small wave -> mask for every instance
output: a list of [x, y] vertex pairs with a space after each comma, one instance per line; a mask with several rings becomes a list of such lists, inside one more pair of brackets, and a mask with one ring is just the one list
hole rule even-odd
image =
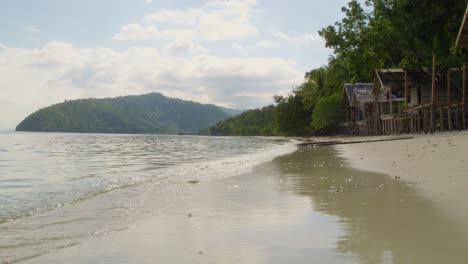
[[0, 189], [16, 189], [27, 188], [31, 188], [34, 186], [32, 185], [15, 185], [9, 184], [7, 185], [0, 185]]

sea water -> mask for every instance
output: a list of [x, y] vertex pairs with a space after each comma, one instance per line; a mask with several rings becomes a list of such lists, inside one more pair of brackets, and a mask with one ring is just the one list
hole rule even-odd
[[52, 251], [84, 242], [106, 234], [130, 228], [134, 222], [148, 215], [153, 215], [182, 195], [189, 186], [188, 181], [205, 181], [237, 175], [247, 172], [258, 164], [295, 150], [294, 144], [288, 140], [277, 138], [249, 137], [215, 137], [148, 135], [75, 134], [71, 133], [12, 133], [0, 133], [0, 260], [17, 261], [31, 258]]

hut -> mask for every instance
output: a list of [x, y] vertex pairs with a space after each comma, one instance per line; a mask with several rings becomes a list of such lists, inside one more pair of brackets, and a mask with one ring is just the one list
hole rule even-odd
[[355, 119], [357, 123], [358, 122], [366, 121], [368, 118], [373, 116], [373, 106], [375, 102], [375, 97], [372, 92], [373, 88], [373, 83], [357, 83], [355, 86], [352, 99], [352, 104], [357, 110]]
[[[430, 133], [436, 129], [444, 130], [447, 124], [447, 129], [452, 129], [452, 123], [457, 123], [457, 119], [453, 120], [450, 108], [454, 104], [459, 103], [462, 99], [462, 93], [461, 74], [459, 69], [449, 69], [446, 74], [432, 70], [379, 69], [375, 71], [374, 86], [374, 92], [378, 99], [380, 118], [382, 121], [382, 127], [383, 134], [394, 134], [425, 131]], [[446, 109], [448, 113], [444, 113]]]
[[345, 133], [351, 135], [359, 134], [360, 135], [364, 134], [368, 134], [368, 127], [367, 123], [369, 118], [373, 116], [373, 105], [375, 101], [375, 97], [372, 93], [373, 85], [372, 83], [358, 83], [354, 84], [346, 83], [343, 87], [342, 106], [345, 110], [346, 114], [346, 122], [343, 126], [345, 127]]
[[373, 85], [372, 83], [358, 83], [354, 84], [346, 83], [345, 82], [343, 90], [342, 102], [342, 106], [345, 110], [347, 114], [347, 122], [356, 122], [364, 120], [372, 108], [369, 104], [373, 103], [375, 97], [372, 93]]

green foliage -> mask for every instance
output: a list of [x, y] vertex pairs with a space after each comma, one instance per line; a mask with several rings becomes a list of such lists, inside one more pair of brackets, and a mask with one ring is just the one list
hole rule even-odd
[[166, 134], [185, 133], [195, 133], [200, 129], [212, 125], [221, 120], [225, 119], [230, 116], [215, 105], [203, 105], [198, 103], [165, 97], [157, 92], [146, 95], [99, 99], [85, 99], [69, 101], [44, 108], [30, 115], [17, 126], [16, 131], [68, 132], [109, 133], [162, 133]]
[[332, 95], [323, 97], [319, 100], [316, 107], [313, 112], [312, 119], [312, 127], [317, 130], [338, 125], [342, 120], [343, 115], [342, 115], [340, 107], [341, 99], [341, 94], [337, 93]]
[[286, 136], [302, 136], [310, 134], [311, 130], [310, 124], [312, 111], [313, 110], [305, 108], [303, 102], [305, 98], [301, 95], [303, 92], [302, 87], [299, 87], [294, 90], [292, 94], [288, 95], [287, 97], [277, 96], [275, 98], [277, 105], [275, 109], [275, 134]]
[[210, 128], [211, 134], [214, 135], [222, 135], [245, 136], [272, 136], [274, 129], [274, 123], [275, 107], [272, 105], [258, 109], [256, 109], [247, 111], [239, 115], [231, 117], [226, 120], [220, 122]]
[[344, 61], [350, 73], [352, 82], [367, 82], [372, 80], [373, 69], [378, 68], [401, 67], [406, 68], [426, 68], [432, 66], [432, 53], [436, 54], [437, 62], [440, 67], [452, 67], [461, 64], [462, 60], [467, 58], [465, 51], [453, 49], [461, 21], [468, 1], [464, 0], [420, 0], [416, 1], [402, 0], [366, 0], [367, 9], [364, 9], [358, 0], [352, 0], [342, 9], [345, 15], [342, 20], [321, 30], [319, 34], [325, 39], [327, 47], [333, 48], [336, 57]]

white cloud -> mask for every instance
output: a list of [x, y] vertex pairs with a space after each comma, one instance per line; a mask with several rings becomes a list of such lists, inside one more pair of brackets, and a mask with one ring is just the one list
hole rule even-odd
[[195, 45], [191, 40], [183, 39], [178, 39], [176, 40], [171, 42], [166, 45], [163, 49], [166, 54], [171, 55], [177, 56], [188, 55], [202, 54], [209, 53], [207, 49], [199, 45]]
[[146, 27], [140, 24], [136, 23], [133, 23], [125, 25], [121, 28], [121, 31], [114, 36], [114, 39], [119, 40], [145, 40], [157, 37], [158, 33], [158, 29], [154, 26], [146, 26]]
[[159, 30], [156, 26], [152, 25], [146, 26], [136, 23], [132, 23], [126, 25], [122, 27], [121, 31], [113, 37], [116, 40], [126, 41], [131, 40], [148, 40], [152, 39], [157, 40], [167, 40], [169, 41], [182, 39], [189, 40], [193, 39], [196, 36], [197, 32], [189, 29], [171, 29]]
[[154, 1], [152, 0], [145, 0], [145, 4], [149, 5], [150, 4]]
[[0, 51], [1, 49], [5, 49], [5, 50], [9, 48], [5, 45], [1, 43], [0, 44]]
[[144, 19], [147, 23], [152, 24], [164, 23], [166, 24], [183, 25], [196, 26], [198, 20], [205, 14], [204, 10], [200, 9], [196, 9], [174, 10], [163, 9], [158, 12], [152, 14], [146, 15]]
[[[115, 35], [113, 39], [120, 40], [142, 40], [160, 38], [167, 39], [174, 35], [177, 39], [180, 34], [173, 34], [173, 32], [179, 33], [183, 32], [185, 37], [195, 38], [197, 36], [206, 40], [215, 41], [230, 39], [239, 39], [257, 35], [257, 29], [250, 20], [253, 9], [256, 4], [256, 0], [238, 0], [234, 1], [212, 1], [198, 8], [192, 8], [177, 10], [172, 10], [164, 9], [152, 14], [146, 15], [144, 19], [146, 25], [133, 23], [123, 26], [120, 32]], [[163, 28], [163, 32], [168, 32], [164, 38], [158, 35], [158, 31], [154, 32], [154, 28]]]
[[256, 43], [256, 46], [261, 47], [267, 48], [271, 48], [279, 46], [279, 43], [277, 43], [267, 40], [261, 40]]
[[272, 102], [272, 96], [279, 93], [283, 94], [288, 92], [293, 84], [300, 84], [303, 74], [294, 61], [281, 58], [260, 58], [256, 57], [228, 58], [211, 55], [203, 48], [196, 45], [189, 40], [177, 40], [160, 49], [151, 47], [133, 46], [121, 52], [106, 48], [92, 48], [82, 49], [65, 42], [52, 42], [40, 48], [34, 49], [14, 48], [0, 49], [0, 86], [3, 90], [0, 94], [0, 127], [12, 128], [26, 116], [39, 108], [68, 99], [116, 96], [132, 94], [139, 94], [155, 91], [174, 97], [241, 108], [261, 106]]
[[203, 37], [208, 40], [217, 41], [217, 40], [234, 39], [239, 39], [258, 34], [257, 33], [257, 29], [244, 17], [227, 20], [223, 17], [219, 15], [215, 14], [202, 17], [199, 22], [198, 29]]
[[319, 34], [316, 32], [307, 32], [299, 35], [293, 36], [291, 36], [285, 33], [281, 32], [272, 32], [273, 36], [277, 38], [279, 40], [286, 42], [290, 44], [305, 44], [317, 41], [323, 41]]

